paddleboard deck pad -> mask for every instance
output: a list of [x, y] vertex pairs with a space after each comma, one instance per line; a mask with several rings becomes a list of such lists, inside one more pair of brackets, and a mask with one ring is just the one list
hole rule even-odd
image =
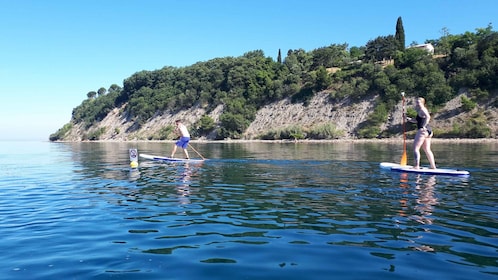
[[402, 165], [394, 163], [382, 162], [380, 164], [380, 168], [384, 169], [398, 172], [415, 173], [420, 174], [437, 175], [456, 176], [460, 176], [465, 177], [470, 176], [470, 172], [465, 170], [451, 169], [446, 169], [442, 168], [432, 169], [426, 167], [422, 167], [418, 169], [414, 169], [413, 166], [407, 165]]
[[160, 156], [145, 154], [139, 154], [140, 157], [149, 160], [151, 160], [163, 162], [202, 162], [205, 160], [201, 159], [191, 159], [179, 158], [175, 158]]

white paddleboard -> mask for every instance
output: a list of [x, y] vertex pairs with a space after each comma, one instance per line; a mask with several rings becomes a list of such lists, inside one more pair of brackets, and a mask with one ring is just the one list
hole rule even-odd
[[459, 176], [470, 176], [470, 172], [466, 171], [467, 170], [449, 169], [441, 168], [433, 169], [425, 167], [422, 167], [418, 169], [414, 169], [413, 166], [407, 165], [402, 165], [394, 163], [382, 162], [380, 164], [380, 168], [393, 171], [399, 172], [414, 173], [423, 174], [436, 175]]
[[179, 158], [175, 158], [160, 156], [145, 154], [140, 153], [139, 156], [142, 158], [149, 160], [159, 161], [166, 162], [202, 162], [205, 160], [203, 159], [191, 159]]

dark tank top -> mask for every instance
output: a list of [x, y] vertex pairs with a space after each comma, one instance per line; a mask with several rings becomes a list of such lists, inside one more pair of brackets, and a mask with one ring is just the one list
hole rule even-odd
[[425, 120], [425, 118], [423, 118], [418, 115], [416, 117], [417, 124], [417, 128], [420, 129], [420, 128], [424, 128]]
[[417, 115], [416, 117], [417, 125], [417, 129], [426, 128], [429, 135], [432, 135], [432, 131], [428, 123], [424, 126], [426, 119]]

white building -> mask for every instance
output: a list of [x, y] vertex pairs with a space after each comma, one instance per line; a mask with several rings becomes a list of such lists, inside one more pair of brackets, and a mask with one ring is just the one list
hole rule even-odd
[[430, 54], [434, 54], [434, 46], [432, 44], [428, 43], [429, 44], [420, 44], [407, 47], [410, 48], [416, 48], [423, 49], [430, 53]]

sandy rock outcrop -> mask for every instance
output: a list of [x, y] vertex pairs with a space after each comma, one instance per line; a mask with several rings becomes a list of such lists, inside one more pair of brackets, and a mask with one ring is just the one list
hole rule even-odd
[[[243, 138], [250, 140], [272, 130], [283, 129], [290, 126], [299, 126], [305, 129], [318, 125], [330, 123], [334, 125], [338, 131], [344, 132], [343, 139], [355, 138], [360, 125], [367, 120], [374, 109], [376, 101], [376, 97], [354, 102], [347, 98], [339, 101], [331, 100], [327, 92], [321, 92], [315, 94], [307, 106], [301, 103], [292, 103], [290, 98], [285, 99], [265, 106], [258, 111], [254, 120], [243, 134]], [[66, 141], [81, 141], [87, 139], [92, 132], [99, 131], [99, 140], [121, 141], [144, 140], [154, 139], [165, 127], [173, 125], [176, 119], [182, 119], [187, 125], [191, 125], [198, 121], [202, 116], [208, 114], [216, 123], [223, 112], [223, 106], [221, 105], [208, 113], [205, 108], [198, 106], [189, 109], [176, 112], [165, 112], [157, 114], [140, 127], [125, 113], [124, 107], [114, 109], [100, 122], [88, 128], [80, 124], [74, 125], [65, 138]], [[432, 126], [438, 129], [449, 129], [456, 124], [463, 125], [465, 121], [473, 112], [463, 112], [460, 95], [446, 103], [445, 107], [433, 113]], [[402, 136], [401, 126], [403, 119], [403, 105], [401, 101], [390, 112], [386, 123], [381, 126], [381, 130], [399, 131], [398, 137]], [[494, 136], [497, 132], [498, 122], [498, 112], [492, 108], [488, 110], [485, 108]], [[414, 105], [414, 98], [405, 98], [405, 110]]]

